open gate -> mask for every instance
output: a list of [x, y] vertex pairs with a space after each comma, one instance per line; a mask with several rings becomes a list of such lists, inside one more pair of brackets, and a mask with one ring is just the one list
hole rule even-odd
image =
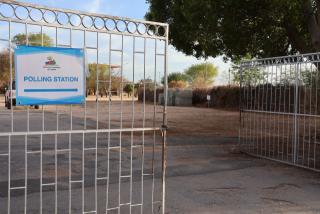
[[13, 52], [16, 45], [61, 47], [70, 48], [83, 48], [86, 54], [87, 68], [86, 88], [88, 97], [84, 105], [54, 106], [40, 106], [39, 111], [29, 106], [12, 107], [14, 97], [10, 97], [9, 103], [10, 111], [0, 106], [0, 201], [1, 213], [147, 213], [164, 213], [165, 196], [166, 102], [163, 106], [157, 105], [160, 92], [166, 96], [167, 90], [167, 63], [168, 25], [164, 24], [69, 10], [53, 8], [7, 0], [0, 0], [0, 55], [1, 59], [0, 74], [8, 79], [8, 87], [12, 94], [14, 87], [14, 63]]
[[241, 74], [241, 94], [240, 111], [241, 117], [240, 140], [241, 150], [255, 156], [269, 159], [309, 169], [316, 171], [320, 171], [320, 148], [319, 119], [320, 107], [319, 103], [320, 99], [320, 77], [319, 73], [320, 57], [319, 53], [307, 54], [243, 61], [240, 68]]

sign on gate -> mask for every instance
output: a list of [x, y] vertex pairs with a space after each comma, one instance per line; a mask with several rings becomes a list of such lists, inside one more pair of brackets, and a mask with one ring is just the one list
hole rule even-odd
[[85, 102], [85, 85], [84, 52], [82, 49], [66, 48], [40, 47], [26, 46], [18, 46], [15, 50], [15, 61], [16, 95], [16, 101], [17, 105], [39, 105], [62, 104], [80, 104]]

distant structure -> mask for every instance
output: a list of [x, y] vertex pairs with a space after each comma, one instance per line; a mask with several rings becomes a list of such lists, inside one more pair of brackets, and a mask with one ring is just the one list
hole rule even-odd
[[[192, 106], [192, 89], [181, 89], [175, 88], [177, 89], [168, 89], [167, 105], [170, 106], [183, 106], [187, 107], [188, 106]], [[158, 99], [159, 104], [163, 105], [164, 103], [164, 95], [162, 92], [159, 96], [159, 101]]]

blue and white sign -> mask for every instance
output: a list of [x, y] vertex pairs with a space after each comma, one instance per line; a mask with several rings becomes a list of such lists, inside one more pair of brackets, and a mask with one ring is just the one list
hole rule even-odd
[[85, 100], [85, 72], [84, 53], [83, 49], [63, 48], [44, 47], [24, 46], [19, 46], [14, 50], [15, 57], [16, 100], [16, 105], [39, 105], [72, 104], [82, 104]]

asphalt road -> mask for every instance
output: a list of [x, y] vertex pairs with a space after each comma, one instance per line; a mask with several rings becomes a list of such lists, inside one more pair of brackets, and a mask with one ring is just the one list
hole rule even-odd
[[[121, 204], [120, 213], [129, 213], [129, 203], [133, 204], [132, 213], [141, 213], [141, 209], [146, 213], [150, 213], [153, 208], [156, 213], [160, 212], [161, 188], [161, 133], [152, 131], [138, 131], [134, 132], [95, 133], [77, 134], [39, 134], [24, 136], [0, 137], [0, 201], [1, 213], [7, 213], [8, 203], [10, 204], [10, 213], [23, 213], [26, 206], [28, 213], [40, 213], [40, 205], [44, 213], [54, 213], [57, 206], [57, 213], [82, 213], [82, 209], [87, 212], [97, 209], [98, 213], [104, 213], [108, 204], [109, 213], [118, 213], [117, 207]], [[101, 129], [137, 128], [159, 126], [160, 119], [158, 113], [154, 114], [154, 110], [159, 111], [151, 105], [147, 105], [145, 109], [140, 103], [135, 102], [134, 110], [131, 102], [115, 102], [110, 106], [104, 101], [99, 104], [99, 113], [96, 115], [96, 102], [87, 102], [87, 106], [66, 106], [48, 106], [43, 109], [37, 110], [31, 108], [28, 110], [24, 107], [15, 107], [13, 111], [0, 107], [0, 133], [10, 132], [12, 127], [15, 132], [24, 132], [29, 131], [33, 132], [50, 131], [63, 131], [70, 130], [72, 125], [72, 130], [81, 130], [85, 128], [88, 130]], [[153, 123], [154, 116], [159, 119]], [[8, 160], [8, 154], [10, 154], [10, 164]], [[155, 177], [153, 182], [153, 167]], [[9, 184], [12, 189], [8, 191]], [[152, 199], [156, 202], [152, 205]]]

